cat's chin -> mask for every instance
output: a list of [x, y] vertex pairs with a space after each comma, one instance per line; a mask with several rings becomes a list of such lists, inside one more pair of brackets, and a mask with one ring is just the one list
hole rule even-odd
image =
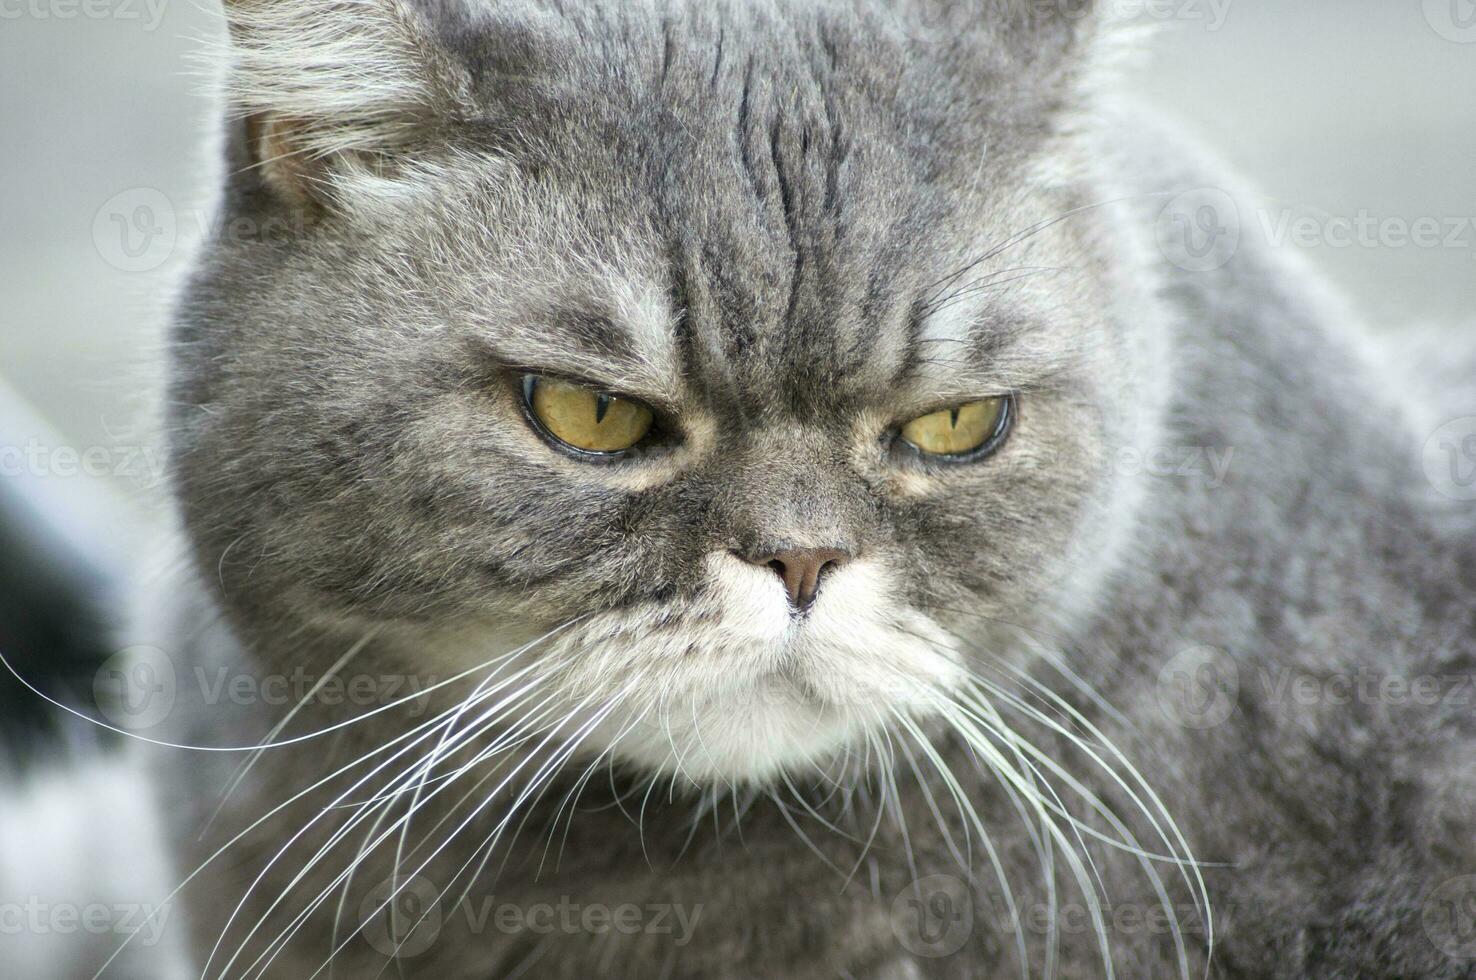
[[773, 783], [788, 775], [800, 776], [818, 771], [838, 779], [847, 769], [847, 763], [864, 757], [866, 740], [873, 727], [863, 715], [804, 700], [801, 693], [785, 698], [778, 680], [771, 689], [755, 692], [754, 699], [724, 704], [671, 704], [671, 716], [662, 721], [649, 716], [612, 718], [602, 723], [591, 741], [601, 744], [616, 762], [632, 770], [699, 788], [730, 785], [755, 786]]

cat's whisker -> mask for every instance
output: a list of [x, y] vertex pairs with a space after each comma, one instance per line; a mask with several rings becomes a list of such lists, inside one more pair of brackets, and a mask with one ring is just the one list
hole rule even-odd
[[[637, 683], [633, 682], [605, 702], [568, 737], [563, 748], [555, 752], [533, 776], [521, 795], [512, 802], [506, 815], [483, 844], [474, 849], [465, 867], [476, 861], [476, 855], [486, 848], [486, 855], [481, 860], [467, 886], [480, 877], [492, 855], [501, 835], [528, 797], [537, 791], [540, 799], [543, 791], [538, 787], [539, 782], [556, 776], [563, 761], [572, 756], [589, 733], [597, 729], [622, 703]], [[565, 721], [578, 715], [597, 696], [592, 693], [566, 713]], [[506, 784], [507, 780], [473, 812], [473, 818], [490, 803]], [[565, 722], [561, 721], [550, 733], [548, 738], [529, 758], [536, 757], [537, 752], [542, 751]], [[527, 761], [523, 761], [515, 768], [514, 773]], [[637, 720], [645, 715], [643, 711]], [[465, 892], [460, 899], [465, 899]]]
[[[404, 849], [413, 816], [416, 811], [427, 780], [443, 752], [448, 751], [447, 742], [467, 707], [474, 703], [492, 678], [483, 681], [462, 706], [443, 735], [440, 743], [435, 747], [425, 765], [420, 779], [408, 805], [406, 818], [403, 822], [397, 844], [392, 873], [392, 884], [398, 885], [397, 875], [404, 856]], [[398, 910], [397, 906], [392, 906], [392, 931], [396, 925], [394, 918]], [[458, 778], [460, 772], [454, 772], [448, 775], [451, 780]], [[464, 743], [467, 739], [454, 740], [457, 746]], [[349, 890], [346, 883], [345, 894]]]
[[806, 800], [803, 793], [795, 786], [792, 777], [786, 772], [779, 774], [786, 789], [807, 815], [830, 831], [847, 840], [860, 843], [855, 837], [836, 826], [819, 813], [815, 805]]
[[[294, 804], [377, 755], [388, 751], [403, 742], [407, 743], [373, 769], [350, 788], [350, 794], [370, 778], [434, 734], [433, 729], [449, 711], [419, 724], [313, 783], [259, 817], [224, 843], [203, 861], [168, 894], [161, 904], [169, 903], [221, 856], [268, 821]], [[152, 919], [147, 919], [132, 930], [99, 968], [91, 980], [98, 980], [108, 968]]]
[[772, 787], [765, 791], [768, 798], [798, 838], [819, 861], [838, 875], [841, 871], [834, 864], [815, 843], [794, 818], [788, 807]]
[[[503, 832], [530, 797], [543, 792], [549, 779], [560, 771], [564, 763], [576, 753], [584, 738], [608, 717], [622, 701], [629, 687], [601, 707], [572, 734], [533, 775], [519, 796], [509, 805], [508, 812], [494, 829], [487, 841], [473, 850], [472, 855], [451, 878], [445, 890], [449, 891], [483, 850], [488, 853], [468, 880], [466, 888], [451, 907], [456, 908], [467, 899], [470, 889], [478, 878]], [[503, 784], [478, 806], [414, 872], [412, 876], [419, 875], [497, 796], [507, 784], [506, 779]], [[383, 912], [385, 907], [398, 895], [398, 888], [373, 912], [365, 918], [372, 918]], [[566, 718], [577, 714], [588, 702], [588, 698], [572, 710]], [[557, 731], [556, 727], [541, 746], [541, 751]], [[307, 979], [312, 980], [323, 970], [322, 966]], [[341, 949], [341, 944], [330, 957], [330, 961]], [[405, 938], [415, 931], [413, 926]], [[396, 948], [403, 944], [403, 938]]]
[[359, 655], [378, 634], [378, 629], [370, 629], [355, 643], [324, 673], [304, 696], [269, 732], [256, 749], [239, 767], [198, 836], [196, 840], [203, 840], [237, 789], [248, 776], [265, 751], [263, 746], [275, 740], [290, 724], [303, 708], [318, 696], [324, 686]]
[[[896, 722], [911, 735], [944, 781], [967, 828], [972, 826], [979, 834], [997, 881], [1001, 888], [1001, 894], [1012, 922], [1020, 922], [1017, 903], [998, 851], [980, 816], [950, 768], [914, 721], [902, 711], [895, 711]], [[1029, 958], [1022, 932], [1017, 928], [1015, 938], [1022, 977], [1029, 977]], [[972, 878], [972, 854], [962, 867]], [[934, 803], [934, 815], [943, 830], [943, 817]], [[948, 711], [943, 715], [948, 721]]]
[[[882, 777], [878, 776], [878, 797], [875, 803], [875, 815], [866, 840], [856, 860], [841, 886], [841, 892], [845, 891], [870, 853], [878, 835], [886, 812], [885, 801], [885, 783]], [[865, 735], [867, 750], [866, 764], [862, 771], [869, 774], [871, 757], [875, 755], [878, 768], [883, 768], [885, 764], [876, 729], [868, 728]]]
[[[319, 893], [294, 919], [286, 931], [278, 936], [267, 948], [268, 949], [258, 956], [257, 960], [247, 967], [248, 970], [254, 968], [275, 946], [277, 951], [270, 954], [273, 960], [275, 957], [292, 937], [306, 922], [310, 914], [326, 900], [343, 882], [347, 876], [352, 874], [357, 869], [357, 863], [346, 869], [342, 872], [322, 890]], [[409, 819], [413, 816], [413, 811], [402, 816], [396, 820], [395, 824], [383, 831], [379, 836], [369, 847], [365, 853], [370, 853], [391, 836], [395, 834], [402, 822]], [[550, 711], [531, 716], [526, 716], [520, 720], [517, 727], [531, 728], [552, 712]], [[445, 789], [449, 788], [450, 782], [444, 786], [437, 789], [431, 796], [421, 803], [422, 806], [428, 804], [431, 799]], [[271, 909], [267, 910], [258, 926], [253, 928], [253, 933], [264, 923], [267, 916], [270, 915]], [[250, 941], [250, 934], [237, 950], [237, 956], [244, 950], [245, 944]], [[425, 867], [425, 863], [410, 876], [412, 880]], [[394, 893], [388, 901], [392, 901], [394, 896], [403, 890], [403, 886], [394, 889]], [[502, 787], [500, 785], [489, 798], [495, 798], [497, 792], [500, 792]], [[356, 930], [344, 942], [346, 943], [352, 939], [353, 935], [357, 935], [360, 930]], [[473, 764], [469, 763], [458, 773], [467, 771]], [[509, 775], [508, 779], [512, 778], [521, 766], [521, 763], [519, 767], [515, 767], [513, 773]], [[483, 750], [478, 757], [485, 757], [489, 750]], [[266, 965], [270, 965], [271, 959], [268, 959]], [[489, 724], [496, 725], [495, 720]], [[335, 951], [335, 957], [337, 949], [341, 949], [341, 944]], [[288, 891], [293, 887], [289, 884]], [[552, 738], [552, 731], [548, 737]], [[557, 731], [557, 726], [552, 730]], [[380, 911], [382, 911], [384, 906], [381, 906]], [[372, 916], [368, 916], [365, 918], [372, 918]], [[428, 858], [427, 863], [431, 860]], [[278, 903], [274, 903], [274, 907]]]
[[[202, 979], [219, 950], [220, 944], [259, 883], [295, 842], [303, 837], [326, 813], [330, 812], [350, 794], [364, 784], [362, 779], [300, 828], [265, 866], [232, 912], [206, 962]], [[327, 849], [342, 839], [342, 833], [345, 829], [349, 832], [362, 820], [367, 818], [367, 813], [359, 813], [352, 818], [346, 828], [342, 828], [331, 837], [329, 844], [320, 847], [319, 851], [293, 878], [276, 901], [268, 908], [242, 942], [231, 962], [241, 953], [254, 934], [302, 878], [315, 867], [327, 853]], [[434, 735], [440, 727], [451, 728], [465, 711], [468, 704], [463, 702], [444, 711], [429, 723], [436, 726], [413, 744], [417, 744]], [[534, 670], [534, 665], [528, 665], [498, 683], [492, 688], [477, 696], [479, 701], [491, 700], [508, 686], [531, 674]], [[524, 688], [503, 700], [483, 714], [479, 721], [497, 716], [513, 705], [535, 684]], [[392, 786], [404, 779], [413, 779], [414, 775], [426, 762], [422, 759], [390, 782]], [[553, 636], [553, 630], [539, 640]], [[229, 971], [229, 962], [222, 972]], [[370, 776], [378, 772], [377, 768]]]
[[[1171, 861], [1178, 866], [1195, 904], [1195, 909], [1205, 923], [1207, 950], [1212, 953], [1214, 944], [1214, 930], [1213, 909], [1201, 870], [1202, 863], [1195, 859], [1177, 823], [1152, 788], [1116, 745], [1067, 702], [1054, 692], [1030, 677], [1029, 682], [1041, 688], [1042, 692], [1088, 731], [1092, 738], [1121, 764], [1147, 797], [1174, 837], [1173, 844], [1169, 841], [1153, 814], [1134, 792], [1127, 790], [1129, 796], [1149, 820], [1165, 844], [1172, 850], [1176, 847], [1183, 857]], [[1171, 916], [1175, 929], [1175, 938], [1180, 947], [1181, 960], [1183, 960], [1182, 938], [1179, 934], [1177, 916]], [[1189, 876], [1191, 871], [1194, 877], [1191, 883]]]
[[[1182, 971], [1187, 978], [1187, 955], [1175, 911], [1154, 865], [1155, 857], [1178, 864], [1178, 858], [1154, 855], [1142, 849], [1124, 823], [1101, 801], [1048, 756], [1021, 738], [1018, 743], [1031, 755], [1042, 763], [1070, 786], [1123, 837], [1121, 841], [1107, 837], [1069, 813], [1064, 803], [1048, 782], [1044, 784], [1050, 792], [1051, 801], [1046, 804], [1069, 824], [1081, 845], [1081, 853], [1085, 854], [1100, 887], [1105, 890], [1095, 864], [1081, 839], [1083, 833], [1136, 857], [1169, 918]], [[1032, 771], [1037, 771], [1033, 763], [1026, 763]], [[1012, 731], [1008, 737], [1019, 738]]]
[[[1188, 843], [1158, 794], [1118, 747], [1073, 706], [1049, 688], [1027, 675], [1027, 684], [1040, 689], [1041, 693], [1087, 731], [1101, 746], [1121, 763], [1167, 823], [1185, 857], [1184, 863], [1193, 869], [1196, 881], [1193, 889], [1197, 911], [1205, 917], [1207, 945], [1213, 948], [1213, 911], [1209, 901], [1208, 890], [1200, 873], [1200, 867], [1216, 866], [1193, 859]], [[1120, 723], [1132, 730], [1130, 723], [1098, 695], [1059, 658], [1052, 656], [1047, 660]], [[1202, 909], [1197, 906], [1201, 899], [1204, 904]]]
[[[1150, 823], [1170, 853], [1161, 855], [1144, 851], [1139, 855], [1155, 861], [1174, 864], [1180, 867], [1191, 890], [1202, 883], [1197, 870], [1201, 863], [1193, 858], [1171, 817], [1138, 771], [1104, 735], [1082, 717], [1079, 722], [1089, 727], [1094, 743], [1089, 743], [1059, 723], [985, 679], [975, 677], [976, 682], [991, 689], [996, 697], [1010, 702], [1012, 707], [1071, 743], [1082, 752], [1123, 791]], [[1154, 804], [1151, 808], [1108, 762], [1098, 754], [1097, 748], [1101, 748], [1118, 759], [1130, 776], [1150, 797]], [[1054, 764], [1047, 754], [1037, 753], [1047, 766]], [[1078, 783], [1071, 787], [1079, 793], [1086, 788]], [[1188, 880], [1189, 869], [1194, 869], [1196, 881]], [[1075, 710], [1063, 701], [1062, 710]], [[1065, 779], [1072, 778], [1063, 771], [1060, 775]], [[1054, 695], [1045, 687], [1046, 694]], [[1087, 797], [1094, 798], [1088, 790]]]
[[[1016, 813], [1037, 857], [1045, 893], [1045, 907], [1048, 911], [1045, 962], [1042, 975], [1049, 980], [1054, 974], [1054, 965], [1059, 943], [1058, 905], [1054, 838], [1049, 833], [1050, 814], [1042, 808], [1036, 807], [1036, 820], [1040, 821], [1039, 829], [1027, 811], [1027, 805], [1014, 785], [988, 766], [971, 740], [965, 734], [964, 741], [971, 761], [977, 772], [1002, 790]], [[1007, 746], [1014, 759], [1017, 770], [1031, 786], [1031, 796], [1038, 792], [1035, 772], [1016, 746], [1012, 744]], [[953, 725], [952, 710], [945, 710], [945, 716]], [[1016, 935], [1017, 943], [1023, 943], [1024, 935]]]
[[926, 288], [946, 287], [964, 275], [993, 258], [1032, 239], [1037, 235], [1075, 216], [1112, 205], [1158, 195], [1151, 194], [1133, 195], [1100, 201], [1072, 208], [1052, 218], [1042, 220], [1008, 237], [976, 257], [954, 272], [930, 284]]
[[[973, 866], [970, 842], [966, 836], [965, 846], [969, 851], [968, 855], [960, 849], [949, 826], [949, 822], [943, 815], [926, 777], [918, 765], [906, 739], [899, 739], [899, 746], [917, 785], [929, 810], [932, 814], [946, 846], [955, 861], [965, 874], [971, 876]], [[896, 723], [908, 734], [916, 739], [923, 738], [912, 725], [905, 723], [899, 711], [895, 718]]]
[[[1136, 856], [1162, 905], [1169, 914], [1181, 969], [1187, 977], [1187, 956], [1178, 924], [1166, 891], [1150, 859], [1156, 857], [1176, 863], [1184, 861], [1176, 851], [1169, 856], [1149, 854], [1139, 845], [1123, 822], [1099, 799], [1078, 780], [1006, 725], [983, 692], [988, 692], [1029, 719], [1070, 741], [1121, 784], [1121, 780], [1083, 739], [1037, 709], [972, 672], [970, 680], [982, 689], [976, 693], [965, 690], [952, 695], [940, 691], [938, 710], [968, 742], [987, 759], [991, 767], [1035, 806], [1049, 835], [1065, 843], [1061, 827], [1049, 816], [1052, 812], [1069, 827], [1078, 844], [1067, 853], [1075, 874], [1079, 876], [1083, 858], [1090, 873], [1091, 889], [1081, 880], [1084, 894], [1105, 894], [1105, 885], [1082, 835], [1086, 834]], [[1021, 751], [1036, 759], [1070, 786], [1121, 835], [1121, 841], [1110, 838], [1074, 817], [1035, 764], [1021, 755]], [[1015, 753], [1019, 767], [1010, 765], [973, 726], [976, 720]], [[1147, 810], [1143, 801], [1124, 786], [1129, 796], [1161, 834], [1153, 812]], [[1053, 951], [1056, 944], [1054, 918], [1047, 948]], [[1099, 731], [1092, 737], [1107, 741]], [[1164, 835], [1164, 843], [1173, 851], [1173, 846]], [[1053, 954], [1047, 970], [1053, 968]]]
[[[330, 837], [292, 878], [279, 895], [263, 913], [241, 942], [231, 960], [222, 971], [222, 976], [228, 971], [231, 964], [244, 951], [251, 939], [266, 923], [277, 907], [284, 903], [297, 885], [329, 855], [334, 847], [368, 816], [368, 812], [361, 812], [333, 833]], [[412, 809], [360, 851], [360, 858], [339, 874], [294, 919], [285, 932], [272, 941], [258, 959], [246, 968], [249, 972], [273, 948], [285, 943], [306, 921], [308, 916], [342, 883], [346, 883], [357, 869], [360, 860], [395, 833], [397, 828], [414, 814]], [[395, 779], [413, 780], [415, 772], [423, 765], [423, 760]], [[380, 809], [381, 814], [388, 814], [392, 805], [393, 796]], [[273, 860], [278, 860], [285, 851], [285, 847]], [[448, 787], [444, 785], [436, 790], [436, 794]], [[382, 825], [382, 820], [376, 820], [376, 826]]]
[[[339, 903], [336, 911], [331, 942], [336, 945], [342, 913], [351, 889], [354, 874], [376, 845], [370, 843], [380, 831], [381, 819], [366, 835], [358, 853], [350, 864], [341, 888]], [[524, 716], [531, 721], [531, 725], [515, 726], [483, 750], [484, 756], [494, 751], [499, 752], [511, 751], [525, 739], [532, 737], [531, 731], [527, 734], [522, 734], [521, 729], [530, 729], [545, 717], [547, 713], [530, 713]], [[405, 838], [412, 818], [417, 809], [418, 794], [408, 803], [406, 816], [400, 822], [401, 830], [392, 867], [392, 886], [397, 886], [399, 869], [402, 863]], [[491, 772], [478, 781], [477, 786], [453, 806], [427, 833], [432, 834], [456, 811], [475, 790], [496, 773], [498, 767], [494, 766]], [[437, 779], [448, 784], [460, 778], [466, 770], [462, 769], [445, 774]], [[467, 738], [459, 741], [463, 742], [477, 737], [483, 728], [468, 734]], [[435, 762], [434, 757], [426, 763], [425, 770], [427, 774]], [[397, 923], [392, 921], [390, 930], [395, 934]], [[397, 912], [397, 907], [392, 907], [392, 920]], [[426, 785], [426, 780], [422, 778], [420, 789]], [[316, 902], [305, 911], [310, 911], [316, 906]], [[443, 750], [439, 746], [433, 756]], [[413, 854], [420, 850], [418, 845]], [[496, 718], [491, 724], [498, 723]], [[404, 791], [397, 791], [397, 796]]]
[[[495, 777], [508, 757], [508, 753], [535, 737], [537, 732], [526, 726], [521, 726], [518, 730], [509, 733], [497, 743], [502, 747], [502, 757], [459, 799], [448, 807], [446, 811], [428, 831], [420, 843], [409, 852], [411, 857], [419, 853], [432, 836], [453, 817], [468, 800], [479, 793], [486, 783]], [[337, 945], [338, 927], [348, 896], [353, 873], [367, 851], [361, 848], [360, 854], [340, 890], [340, 901], [335, 917], [335, 925], [331, 942]], [[442, 779], [448, 781], [458, 778], [463, 774], [458, 771], [445, 775]], [[535, 722], [547, 717], [547, 713], [536, 718]], [[374, 832], [365, 837], [366, 843]]]
[[248, 745], [228, 746], [193, 745], [155, 739], [103, 722], [45, 694], [28, 681], [0, 652], [0, 663], [14, 678], [31, 692], [57, 709], [90, 725], [139, 742], [161, 748], [214, 754], [253, 753], [296, 746], [343, 730], [415, 701], [423, 700], [435, 692], [483, 671], [502, 660], [523, 653], [587, 618], [582, 616], [557, 627], [513, 652], [493, 658], [411, 694], [335, 724], [278, 742], [260, 742]]
[[929, 314], [935, 315], [952, 308], [963, 301], [984, 292], [1041, 275], [1046, 275], [1066, 271], [1059, 267], [1018, 267], [994, 272], [977, 280], [973, 280], [953, 291], [929, 301], [926, 307]]
[[[1094, 877], [1077, 848], [1054, 819], [1042, 823], [1062, 849], [1068, 868], [1087, 903], [1090, 916], [1097, 936], [1103, 966], [1109, 980], [1115, 976], [1110, 953], [1110, 943], [1100, 894]], [[953, 717], [954, 727], [982, 752], [986, 761], [997, 774], [1014, 784], [1042, 815], [1051, 808], [1049, 801], [1039, 793], [1037, 785], [1024, 777], [975, 725], [979, 719], [957, 710]], [[991, 730], [995, 736], [1006, 743], [1014, 742], [1024, 747], [1029, 745], [1006, 726]], [[1070, 824], [1076, 823], [1070, 814], [1062, 810], [1060, 815]]]

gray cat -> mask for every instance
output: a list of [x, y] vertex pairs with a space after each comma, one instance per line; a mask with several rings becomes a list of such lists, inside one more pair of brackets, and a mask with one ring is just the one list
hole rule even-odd
[[1173, 137], [1110, 99], [1113, 66], [1134, 46], [1130, 28], [1089, 3], [1042, 0], [505, 0], [485, 4], [244, 0], [227, 4], [232, 44], [223, 216], [177, 306], [169, 405], [177, 499], [193, 558], [148, 637], [181, 673], [167, 740], [262, 753], [173, 753], [164, 780], [193, 931], [197, 970], [208, 976], [509, 978], [1476, 977], [1476, 694], [1476, 512], [1467, 493], [1476, 350], [1430, 351], [1438, 370], [1376, 348], [1301, 267], [1236, 229], [1243, 196]]

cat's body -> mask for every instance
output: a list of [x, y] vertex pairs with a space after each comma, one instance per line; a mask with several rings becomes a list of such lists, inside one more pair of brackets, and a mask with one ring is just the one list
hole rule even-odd
[[[1031, 974], [1103, 977], [1103, 947], [1123, 978], [1202, 975], [1210, 943], [1190, 865], [1139, 859], [1066, 824], [1052, 845], [1057, 895], [1043, 887], [1041, 841], [1053, 807], [1017, 809], [1025, 784], [1053, 783], [1058, 807], [1147, 853], [1195, 857], [1216, 915], [1212, 975], [1232, 977], [1471, 977], [1460, 928], [1476, 863], [1476, 723], [1458, 681], [1476, 666], [1476, 510], [1436, 492], [1421, 465], [1425, 438], [1476, 390], [1431, 396], [1400, 380], [1298, 265], [1246, 237], [1224, 263], [1184, 261], [1172, 201], [1219, 179], [1133, 114], [1071, 110], [1082, 24], [1005, 2], [985, 4], [985, 40], [957, 41], [930, 19], [929, 49], [908, 47], [867, 4], [609, 12], [518, 8], [498, 24], [443, 20], [439, 37], [470, 70], [470, 99], [506, 102], [447, 152], [438, 131], [416, 132], [382, 170], [344, 158], [335, 194], [383, 195], [352, 219], [314, 200], [322, 185], [290, 169], [236, 170], [258, 152], [234, 135], [227, 215], [295, 228], [286, 240], [211, 245], [181, 308], [174, 393], [180, 497], [197, 558], [154, 640], [185, 670], [259, 678], [299, 666], [369, 677], [416, 674], [423, 688], [550, 630], [569, 681], [554, 703], [573, 720], [539, 751], [545, 731], [450, 781], [430, 778], [395, 803], [428, 801], [410, 826], [395, 879], [398, 808], [369, 805], [437, 740], [353, 790], [356, 768], [231, 846], [188, 887], [200, 967], [239, 976], [320, 892], [327, 897], [265, 974], [307, 978], [331, 958], [338, 976], [504, 977], [969, 978]], [[549, 329], [549, 348], [605, 352], [605, 385], [666, 366], [695, 388], [688, 438], [668, 456], [588, 475], [511, 438], [476, 336], [507, 346], [555, 305], [584, 302], [606, 312]], [[806, 627], [854, 635], [787, 649], [802, 697], [709, 704], [659, 657], [684, 659], [720, 692], [742, 683], [743, 653], [801, 641], [741, 635], [709, 605], [769, 580], [714, 568], [697, 541], [739, 552], [780, 524], [785, 534], [839, 535], [878, 564], [827, 588], [878, 588], [864, 608], [816, 606]], [[458, 704], [484, 673], [415, 702], [264, 756], [200, 838], [238, 757], [204, 757], [167, 781], [186, 871], [290, 796]], [[845, 425], [819, 416], [873, 417], [867, 393], [949, 363], [1021, 394], [1013, 441], [976, 470], [875, 471]], [[917, 689], [950, 684], [961, 661], [1081, 734], [1098, 727], [1102, 766], [1038, 718], [1012, 718], [1038, 749], [1010, 791]], [[196, 705], [182, 683], [174, 737], [197, 744], [253, 744], [283, 712], [257, 703]], [[990, 272], [1055, 272], [984, 280], [964, 295], [970, 317], [914, 308], [950, 272], [1001, 241], [1013, 243]], [[634, 715], [594, 716], [649, 673], [674, 753], [663, 760]], [[278, 741], [366, 714], [364, 701], [305, 709]], [[528, 778], [577, 728], [587, 740], [543, 782]], [[453, 764], [538, 712], [519, 702]], [[676, 338], [624, 363], [621, 330]], [[1391, 693], [1386, 679], [1436, 678], [1439, 698]], [[497, 362], [537, 369], [537, 334]], [[505, 793], [462, 795], [500, 761]], [[242, 102], [269, 115], [281, 78]], [[844, 710], [796, 723], [807, 697]], [[329, 851], [326, 834], [361, 812], [369, 816]], [[896, 649], [897, 686], [870, 681]], [[363, 853], [342, 905], [333, 883]], [[378, 908], [404, 885], [399, 921]], [[329, 141], [329, 124], [281, 137]], [[510, 818], [488, 861], [478, 846]], [[429, 864], [418, 842], [450, 842]]]

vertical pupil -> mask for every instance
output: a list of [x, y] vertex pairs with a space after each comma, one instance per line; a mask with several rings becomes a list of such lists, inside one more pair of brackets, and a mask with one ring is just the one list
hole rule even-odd
[[606, 416], [610, 407], [612, 400], [610, 396], [605, 394], [598, 394], [596, 404], [596, 423], [601, 424]]
[[961, 409], [957, 407], [950, 409], [951, 427], [955, 429], [958, 427]]

